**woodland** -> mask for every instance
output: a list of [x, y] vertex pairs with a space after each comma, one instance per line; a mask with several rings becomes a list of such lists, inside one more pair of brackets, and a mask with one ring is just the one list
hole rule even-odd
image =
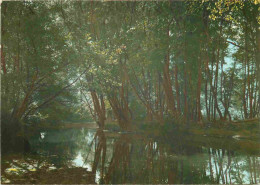
[[260, 104], [259, 81], [259, 54], [260, 46], [259, 25], [260, 21], [259, 10], [259, 2], [254, 0], [180, 1], [127, 1], [123, 2], [87, 1], [60, 1], [38, 1], [2, 2], [1, 7], [1, 116], [2, 138], [19, 135], [24, 126], [36, 127], [42, 124], [58, 125], [62, 123], [94, 122], [103, 130], [111, 121], [123, 131], [134, 130], [137, 123], [148, 128], [152, 125], [180, 125], [189, 128], [191, 124], [203, 127], [216, 124], [220, 127], [242, 120], [258, 120]]

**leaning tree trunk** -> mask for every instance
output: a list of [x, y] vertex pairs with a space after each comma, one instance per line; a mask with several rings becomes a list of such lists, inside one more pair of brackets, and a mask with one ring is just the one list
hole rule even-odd
[[97, 123], [99, 127], [100, 128], [104, 128], [105, 121], [106, 119], [106, 115], [104, 99], [102, 95], [101, 95], [99, 100], [97, 93], [95, 91], [91, 91], [91, 95], [94, 106], [94, 109], [96, 113], [98, 118]]
[[125, 97], [119, 97], [119, 98], [115, 96], [111, 96], [110, 98], [109, 96], [109, 101], [116, 119], [117, 119], [119, 126], [124, 130], [128, 130], [130, 127], [130, 119], [129, 115], [130, 111], [128, 105], [128, 103], [126, 103]]

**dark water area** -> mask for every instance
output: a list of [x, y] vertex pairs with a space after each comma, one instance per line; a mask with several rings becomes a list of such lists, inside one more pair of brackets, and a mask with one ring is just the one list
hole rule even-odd
[[232, 147], [237, 145], [236, 140], [222, 138], [218, 139], [206, 137], [198, 138], [198, 136], [176, 133], [154, 137], [142, 134], [130, 133], [118, 133], [85, 128], [79, 128], [75, 129], [67, 129], [45, 130], [31, 137], [29, 141], [31, 148], [31, 152], [27, 154], [21, 153], [4, 154], [1, 161], [2, 183], [21, 184], [26, 184], [30, 183], [39, 184], [84, 184], [93, 183], [103, 184], [107, 183], [120, 184], [124, 183], [137, 184], [255, 184], [260, 183], [259, 173], [260, 175], [259, 153], [257, 149], [249, 152], [239, 150], [239, 147]]

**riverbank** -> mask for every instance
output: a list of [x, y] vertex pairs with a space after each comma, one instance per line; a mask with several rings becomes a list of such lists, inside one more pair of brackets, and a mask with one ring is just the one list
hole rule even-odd
[[[253, 120], [248, 120], [233, 122], [218, 122], [210, 124], [206, 124], [190, 123], [189, 125], [185, 124], [177, 124], [165, 123], [163, 126], [156, 122], [133, 122], [131, 131], [127, 131], [121, 130], [116, 121], [106, 123], [104, 130], [111, 133], [138, 133], [144, 135], [151, 135], [155, 136], [168, 135], [179, 133], [192, 135], [196, 136], [200, 136], [203, 138], [225, 138], [239, 141], [247, 139], [259, 143], [260, 139], [260, 124], [258, 118]], [[79, 123], [60, 123], [54, 124], [44, 123], [32, 125], [27, 125], [17, 133], [15, 138], [12, 139], [15, 141], [12, 145], [16, 145], [16, 142], [20, 146], [24, 145], [24, 143], [28, 143], [27, 141], [32, 135], [36, 135], [43, 131], [52, 130], [68, 129], [79, 128], [98, 129], [97, 123], [93, 122], [81, 122]], [[2, 142], [2, 146], [11, 146], [9, 141], [12, 141], [6, 136], [2, 138], [2, 141], [6, 141], [6, 143]], [[4, 150], [9, 150], [8, 147]], [[21, 144], [21, 141], [25, 142]], [[24, 148], [28, 148], [27, 146]]]
[[[188, 143], [195, 145], [213, 148], [224, 148], [228, 150], [234, 150], [239, 151], [244, 153], [248, 153], [258, 155], [260, 151], [260, 125], [259, 120], [246, 120], [244, 121], [240, 121], [229, 123], [216, 123], [208, 126], [204, 126], [197, 124], [190, 124], [188, 127], [184, 125], [178, 125], [166, 124], [162, 126], [156, 123], [136, 124], [133, 133], [137, 133], [140, 135], [145, 135], [149, 137], [163, 137], [170, 140], [181, 135], [181, 142]], [[114, 122], [112, 123], [106, 124], [105, 129], [106, 129], [113, 133], [117, 132], [125, 134], [132, 132], [127, 132], [121, 131], [118, 125]]]
[[189, 132], [196, 135], [202, 135], [216, 137], [227, 137], [237, 139], [249, 139], [256, 140], [260, 141], [260, 124], [259, 119], [251, 119], [253, 120], [248, 120], [232, 122], [220, 123], [216, 123], [209, 126], [204, 126], [192, 125], [190, 129], [188, 129]]
[[[207, 124], [202, 124], [192, 123], [188, 125], [180, 124], [173, 124], [165, 123], [163, 126], [156, 122], [133, 122], [132, 131], [135, 132], [153, 134], [157, 135], [161, 133], [167, 133], [178, 130], [178, 131], [195, 135], [215, 137], [223, 138], [224, 137], [236, 139], [249, 139], [256, 140], [260, 141], [260, 124], [259, 119], [253, 119], [249, 120], [244, 120], [233, 122], [221, 122], [219, 121], [215, 123]], [[84, 122], [80, 123], [62, 123], [54, 125], [48, 124], [46, 123], [40, 124], [32, 128], [43, 129], [62, 129], [79, 128], [83, 128], [98, 129], [97, 123], [93, 122]], [[116, 121], [106, 123], [104, 129], [109, 131], [116, 132], [125, 132], [121, 130]]]
[[[204, 124], [192, 123], [188, 125], [180, 124], [173, 124], [165, 123], [163, 126], [155, 122], [137, 122], [133, 124], [133, 131], [138, 132], [157, 135], [174, 132], [175, 130], [185, 133], [196, 135], [214, 137], [223, 138], [244, 139], [249, 139], [253, 140], [260, 141], [260, 124], [259, 119], [250, 119], [252, 120], [247, 120], [232, 122], [219, 122], [208, 124]], [[122, 131], [116, 122], [110, 122], [105, 125], [105, 129], [108, 130], [117, 132]]]

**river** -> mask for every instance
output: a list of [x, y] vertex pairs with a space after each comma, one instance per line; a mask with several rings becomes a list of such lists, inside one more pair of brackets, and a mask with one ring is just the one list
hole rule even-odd
[[63, 129], [43, 130], [31, 137], [29, 141], [32, 152], [27, 154], [21, 153], [6, 154], [2, 156], [1, 166], [2, 170], [2, 183], [23, 184], [33, 183], [38, 184], [82, 184], [95, 183], [102, 184], [106, 183], [119, 184], [209, 184], [255, 184], [260, 183], [259, 149], [255, 149], [246, 151], [240, 149], [236, 139], [224, 138], [214, 138], [176, 133], [165, 135], [150, 136], [149, 134], [133, 133], [119, 133], [99, 130], [91, 128], [71, 128], [69, 129]]

